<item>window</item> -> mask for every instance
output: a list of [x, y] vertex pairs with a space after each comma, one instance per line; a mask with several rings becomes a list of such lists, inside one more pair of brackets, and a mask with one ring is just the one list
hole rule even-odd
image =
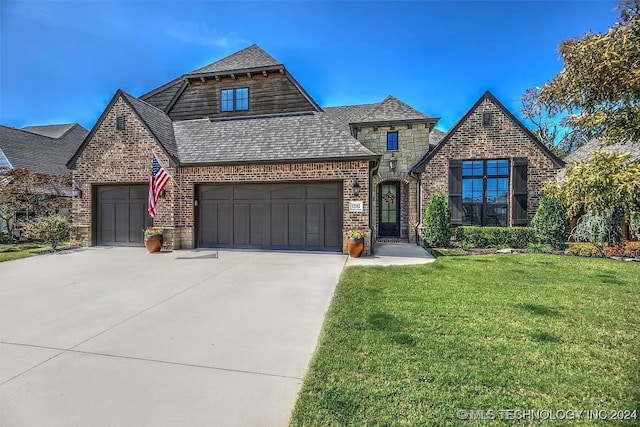
[[239, 111], [245, 111], [249, 110], [249, 88], [237, 88], [235, 89], [222, 89], [220, 95], [220, 112]]
[[125, 116], [123, 115], [121, 115], [116, 117], [116, 130], [124, 130], [125, 128]]
[[483, 112], [482, 117], [482, 123], [483, 127], [486, 127], [491, 126], [492, 122], [492, 113], [490, 112]]
[[387, 132], [387, 150], [391, 151], [398, 150], [398, 132], [396, 131], [394, 132]]
[[490, 226], [507, 226], [508, 216], [509, 172], [509, 160], [471, 160], [462, 162], [462, 208], [463, 212], [462, 225]]

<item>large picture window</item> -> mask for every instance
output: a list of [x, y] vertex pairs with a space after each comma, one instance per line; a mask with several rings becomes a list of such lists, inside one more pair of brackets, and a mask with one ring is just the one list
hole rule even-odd
[[237, 88], [235, 89], [222, 89], [220, 93], [220, 112], [239, 111], [245, 111], [249, 109], [249, 88]]
[[509, 160], [471, 160], [462, 162], [462, 206], [463, 212], [462, 225], [491, 226], [508, 226], [508, 216], [509, 174]]

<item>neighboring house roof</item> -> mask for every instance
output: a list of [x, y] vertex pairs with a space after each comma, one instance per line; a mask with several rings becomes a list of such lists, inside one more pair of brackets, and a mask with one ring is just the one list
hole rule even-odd
[[626, 143], [602, 144], [598, 139], [591, 139], [572, 153], [566, 156], [563, 160], [568, 164], [578, 162], [586, 162], [591, 153], [599, 149], [605, 152], [615, 154], [630, 153], [632, 160], [640, 160], [640, 143], [634, 143], [630, 142]]
[[[14, 168], [24, 168], [36, 173], [56, 174], [68, 172], [66, 164], [69, 159], [77, 150], [88, 133], [82, 126], [75, 124], [30, 127], [32, 131], [23, 130], [0, 125], [0, 149], [8, 163]], [[41, 132], [48, 133], [54, 135], [61, 135], [58, 137], [52, 137], [33, 131], [34, 127]]]
[[43, 125], [39, 126], [29, 126], [21, 128], [22, 130], [57, 139], [63, 137], [75, 127], [80, 126], [76, 123], [68, 123], [66, 124]]
[[228, 163], [275, 161], [292, 161], [330, 159], [367, 159], [379, 157], [361, 144], [348, 133], [338, 128], [322, 112], [274, 115], [249, 118], [217, 119], [217, 120], [203, 119], [174, 122], [174, 128], [180, 161], [186, 164], [211, 163]]
[[535, 135], [528, 129], [489, 91], [486, 91], [474, 104], [456, 123], [441, 139], [437, 145], [426, 153], [410, 170], [414, 173], [420, 173], [424, 172], [425, 166], [434, 155], [442, 148], [469, 117], [482, 103], [487, 98], [498, 108], [523, 132], [528, 136], [533, 143], [537, 145], [540, 150], [543, 151], [556, 167], [560, 168], [564, 166], [565, 162], [560, 159], [535, 137]]
[[283, 65], [255, 44], [252, 45], [206, 66], [199, 68], [186, 74], [204, 74], [245, 70], [260, 68], [269, 68], [281, 66]]
[[439, 130], [434, 128], [430, 133], [429, 138], [429, 142], [430, 146], [434, 146], [435, 147], [442, 139], [446, 134], [445, 132]]

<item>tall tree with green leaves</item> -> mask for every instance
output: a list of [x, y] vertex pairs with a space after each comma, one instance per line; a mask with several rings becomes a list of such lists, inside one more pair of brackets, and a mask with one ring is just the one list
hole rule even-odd
[[567, 114], [568, 123], [574, 128], [583, 130], [606, 142], [618, 142], [629, 141], [640, 143], [640, 0], [625, 0], [618, 5], [621, 17], [604, 33], [588, 32], [581, 38], [573, 38], [562, 42], [559, 49], [564, 65], [559, 74], [541, 88], [538, 99], [551, 114]]

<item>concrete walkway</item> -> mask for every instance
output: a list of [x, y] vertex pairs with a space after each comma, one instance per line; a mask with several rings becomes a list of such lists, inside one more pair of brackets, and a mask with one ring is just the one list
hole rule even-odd
[[434, 262], [435, 258], [431, 254], [421, 247], [412, 243], [380, 243], [375, 245], [375, 255], [363, 256], [359, 258], [353, 258], [349, 257], [346, 266], [370, 266], [375, 265], [380, 266], [424, 264]]

